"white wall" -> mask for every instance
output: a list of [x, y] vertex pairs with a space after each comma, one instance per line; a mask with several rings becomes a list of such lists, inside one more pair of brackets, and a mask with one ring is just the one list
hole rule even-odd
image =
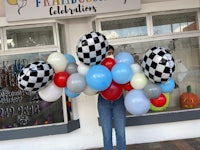
[[[1, 141], [0, 144], [0, 149], [11, 150], [15, 149], [24, 150], [79, 150], [88, 149], [86, 148], [103, 147], [101, 129], [98, 125], [97, 115], [98, 117], [97, 108], [97, 101], [96, 96], [87, 96], [82, 94], [77, 98], [72, 100], [75, 107], [75, 112], [79, 113], [74, 117], [79, 117], [80, 121], [81, 128], [70, 133], [57, 135], [40, 137], [34, 138], [30, 138], [17, 140]], [[126, 134], [127, 144], [141, 143], [170, 140], [177, 139], [187, 138], [200, 137], [200, 132], [199, 128], [200, 124], [200, 120], [195, 120], [193, 121], [188, 121], [169, 123], [152, 125], [136, 126], [126, 128]], [[75, 57], [75, 46], [78, 38], [92, 30], [91, 23], [90, 23], [92, 18], [82, 18], [78, 19], [74, 19], [66, 20], [68, 30], [67, 39], [67, 53], [72, 53]], [[181, 4], [185, 3], [182, 8], [190, 7], [194, 7], [193, 4], [198, 6], [194, 6], [199, 8], [199, 1], [200, 0], [193, 0], [189, 1], [190, 5], [189, 5], [187, 0], [182, 0]], [[169, 6], [165, 9], [169, 9], [170, 6], [176, 7], [181, 7], [179, 6], [173, 6], [175, 1], [171, 1], [167, 6], [167, 2], [163, 7]], [[140, 11], [148, 12], [153, 8], [145, 4], [144, 9]], [[161, 3], [156, 3], [157, 6], [161, 6]]]

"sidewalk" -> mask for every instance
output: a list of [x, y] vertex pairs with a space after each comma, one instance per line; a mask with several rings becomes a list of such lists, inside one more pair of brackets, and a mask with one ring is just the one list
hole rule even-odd
[[[200, 136], [199, 138], [187, 139], [180, 140], [168, 141], [161, 142], [149, 143], [139, 144], [127, 145], [127, 150], [200, 150]], [[89, 149], [92, 150], [103, 150], [103, 148], [96, 148], [94, 149]]]

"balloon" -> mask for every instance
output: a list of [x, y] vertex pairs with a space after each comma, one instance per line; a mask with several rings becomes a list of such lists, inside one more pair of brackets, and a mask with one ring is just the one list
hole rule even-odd
[[64, 54], [65, 58], [66, 58], [66, 62], [67, 64], [70, 63], [76, 63], [76, 61], [73, 55], [69, 54]]
[[175, 64], [174, 59], [170, 53], [164, 48], [160, 47], [154, 47], [152, 48], [147, 50], [144, 55], [143, 58], [142, 63], [142, 67], [145, 74], [151, 82], [156, 83], [163, 83], [167, 81], [172, 75], [175, 70]]
[[99, 92], [92, 89], [88, 86], [87, 85], [83, 92], [84, 94], [89, 95], [95, 95]]
[[95, 65], [91, 67], [88, 71], [86, 75], [86, 81], [88, 86], [92, 89], [98, 91], [102, 91], [109, 87], [112, 81], [112, 75], [108, 68], [104, 67], [106, 66], [100, 65]]
[[130, 82], [128, 82], [126, 83], [121, 85], [124, 90], [129, 91], [133, 89], [132, 84], [131, 86]]
[[107, 67], [110, 71], [115, 64], [116, 64], [115, 60], [109, 57], [105, 58], [101, 63], [101, 65], [102, 65], [106, 67]]
[[88, 66], [84, 64], [82, 64], [78, 65], [78, 69], [77, 67], [78, 73], [79, 73], [83, 75], [86, 75], [88, 70], [89, 70], [89, 66]]
[[77, 73], [78, 71], [77, 72], [78, 65], [77, 64], [72, 62], [73, 63], [68, 63], [66, 67], [66, 72], [70, 74]]
[[156, 84], [149, 82], [144, 88], [144, 92], [147, 97], [151, 99], [156, 98], [159, 96], [161, 96], [159, 95], [163, 92], [161, 92], [161, 88]]
[[146, 85], [148, 83], [148, 79], [146, 77], [144, 73], [135, 73], [131, 79], [130, 84], [131, 82], [132, 87], [134, 87], [134, 89], [143, 89]]
[[71, 74], [68, 79], [67, 82], [67, 87], [71, 92], [76, 93], [80, 93], [85, 89], [86, 85], [86, 83], [85, 76], [82, 75], [78, 73], [73, 73], [75, 74]]
[[131, 65], [132, 70], [134, 73], [138, 73], [142, 72], [142, 67], [138, 64], [135, 63]]
[[165, 105], [166, 103], [166, 99], [165, 95], [161, 93], [159, 97], [152, 99], [150, 99], [152, 105], [156, 106], [157, 107], [161, 107]]
[[128, 65], [132, 65], [134, 63], [134, 59], [132, 55], [128, 52], [119, 52], [115, 57], [116, 64], [117, 63], [126, 63]]
[[38, 61], [30, 64], [23, 68], [22, 69], [18, 75], [17, 79], [18, 83], [18, 87], [22, 90], [31, 92], [35, 92], [38, 91], [47, 85], [52, 81], [54, 73], [54, 71], [52, 67], [49, 63], [42, 61]]
[[141, 115], [148, 112], [150, 108], [150, 100], [144, 95], [144, 91], [142, 90], [132, 89], [134, 90], [129, 91], [125, 97], [125, 101], [124, 102], [126, 110], [130, 113], [136, 115]]
[[71, 92], [68, 88], [65, 88], [65, 92], [66, 96], [68, 96], [70, 98], [74, 98], [79, 96], [81, 94], [79, 93], [75, 93]]
[[76, 47], [78, 59], [83, 63], [87, 65], [95, 65], [100, 64], [100, 63], [105, 57], [108, 50], [108, 42], [105, 36], [102, 34], [98, 32], [92, 32], [88, 34], [82, 36], [78, 42]]
[[124, 84], [128, 82], [129, 82], [133, 75], [133, 74], [132, 70], [130, 66], [124, 63], [117, 63], [119, 64], [115, 64], [112, 69], [111, 71], [113, 78], [114, 81], [119, 84]]
[[49, 86], [46, 86], [46, 87], [42, 89], [38, 92], [40, 97], [45, 101], [50, 102], [52, 102], [57, 100], [61, 97], [63, 89], [55, 85], [53, 81], [52, 82], [47, 85]]
[[54, 52], [48, 56], [47, 61], [50, 65], [51, 64], [55, 71], [55, 73], [63, 71], [65, 71], [65, 69], [67, 65], [65, 56], [60, 52]]
[[158, 85], [161, 89], [162, 93], [167, 93], [172, 92], [175, 87], [175, 82], [173, 78], [170, 78], [170, 79], [165, 82], [166, 83], [158, 84]]
[[105, 90], [100, 92], [101, 96], [105, 99], [109, 101], [114, 101], [118, 99], [119, 99], [122, 94], [122, 89], [118, 84], [113, 81], [112, 81], [109, 87]]
[[157, 107], [152, 104], [150, 106], [150, 110], [155, 111], [162, 111], [166, 110], [169, 105], [170, 99], [170, 93], [162, 93], [164, 94], [166, 98], [166, 102], [163, 106], [159, 107]]
[[66, 87], [67, 81], [70, 75], [66, 72], [57, 72], [59, 73], [55, 73], [54, 78], [54, 82], [56, 86], [57, 84], [57, 86], [62, 88], [65, 87]]

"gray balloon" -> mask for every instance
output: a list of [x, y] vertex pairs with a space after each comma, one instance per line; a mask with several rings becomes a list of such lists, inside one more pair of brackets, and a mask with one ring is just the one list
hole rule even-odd
[[77, 73], [78, 72], [77, 67], [78, 69], [78, 65], [76, 63], [72, 62], [70, 63], [68, 63], [66, 67], [66, 72], [70, 74]]
[[147, 97], [151, 99], [159, 97], [161, 93], [161, 91], [160, 87], [156, 84], [152, 83], [148, 83], [144, 88], [143, 91], [144, 89], [144, 93], [146, 96]]
[[71, 74], [68, 79], [67, 82], [67, 87], [71, 92], [76, 93], [81, 93], [86, 87], [86, 81], [85, 76], [81, 75], [83, 74], [77, 73], [73, 73], [75, 74]]

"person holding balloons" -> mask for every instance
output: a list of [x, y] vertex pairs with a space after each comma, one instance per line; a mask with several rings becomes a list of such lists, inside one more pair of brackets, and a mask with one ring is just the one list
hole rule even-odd
[[[126, 109], [124, 105], [124, 98], [123, 94], [116, 100], [111, 100], [105, 99], [100, 93], [98, 96], [98, 110], [100, 121], [100, 122], [102, 129], [103, 136], [104, 150], [111, 150], [113, 149], [112, 132], [113, 122], [114, 120], [114, 125], [116, 136], [116, 144], [117, 150], [125, 150], [126, 148], [125, 128], [126, 120], [125, 115], [126, 117]], [[114, 53], [114, 47], [110, 45], [109, 44], [109, 49], [107, 53], [107, 57], [112, 57]]]

